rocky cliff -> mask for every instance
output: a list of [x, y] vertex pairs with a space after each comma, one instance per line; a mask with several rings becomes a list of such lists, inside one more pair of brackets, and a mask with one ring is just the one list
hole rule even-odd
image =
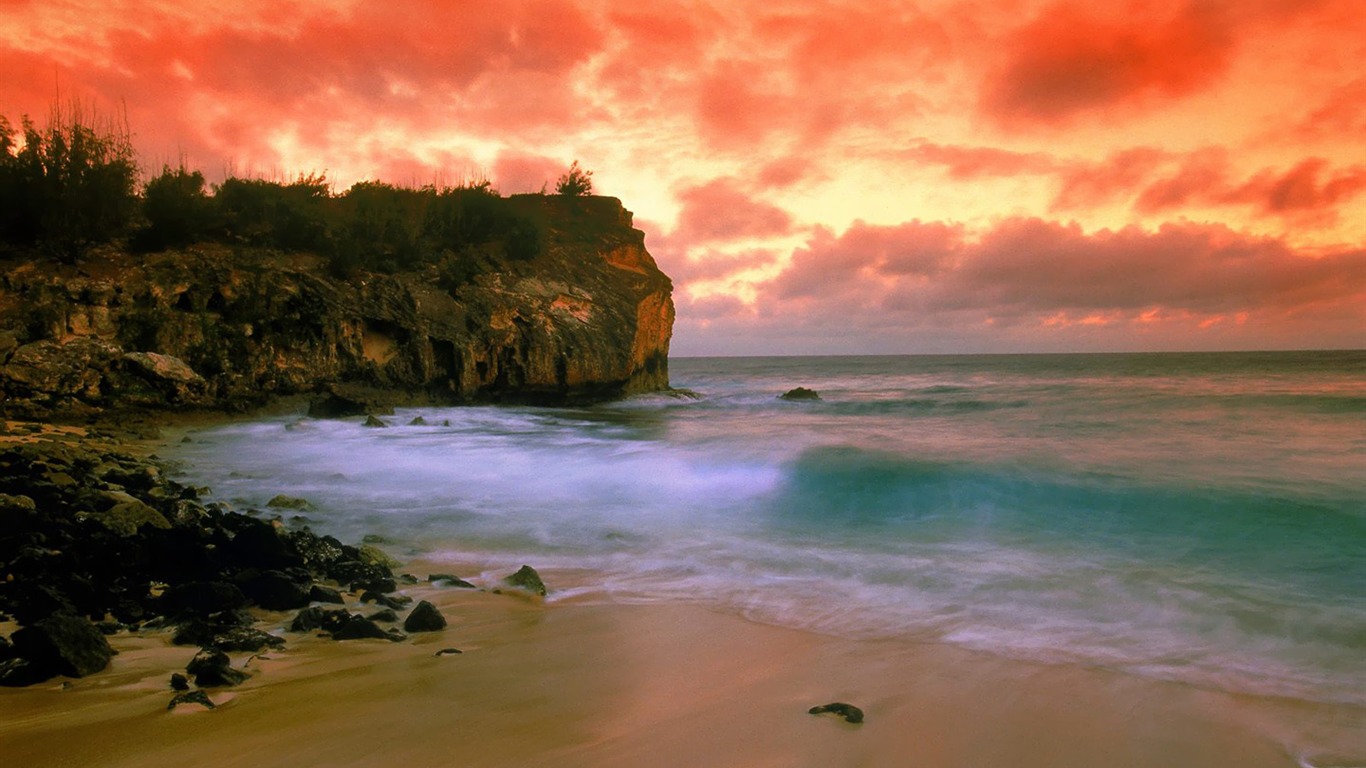
[[486, 265], [453, 288], [439, 287], [437, 268], [387, 275], [330, 276], [316, 256], [248, 250], [217, 245], [139, 256], [111, 249], [93, 254], [73, 266], [13, 257], [0, 264], [0, 412], [18, 417], [80, 417], [123, 408], [247, 407], [276, 396], [361, 387], [440, 402], [509, 400], [554, 403], [601, 399], [668, 388], [667, 356], [674, 314], [670, 280], [657, 268], [630, 216], [615, 198], [523, 196], [514, 202], [540, 221], [547, 243], [535, 259]]

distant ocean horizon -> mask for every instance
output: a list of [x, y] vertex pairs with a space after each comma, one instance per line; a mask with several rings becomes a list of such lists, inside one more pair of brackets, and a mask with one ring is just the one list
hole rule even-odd
[[[671, 358], [672, 384], [697, 396], [652, 394], [586, 408], [478, 407], [399, 409], [386, 429], [285, 415], [206, 428], [168, 450], [185, 463], [184, 477], [238, 507], [261, 507], [276, 493], [306, 497], [318, 508], [306, 514], [313, 529], [348, 539], [379, 535], [399, 555], [477, 564], [491, 572], [523, 563], [580, 574], [558, 598], [610, 602], [692, 601], [763, 622], [834, 635], [942, 643], [1030, 661], [1091, 666], [1242, 693], [1366, 707], [1366, 350]], [[798, 385], [818, 391], [819, 401], [786, 402], [776, 396]]]

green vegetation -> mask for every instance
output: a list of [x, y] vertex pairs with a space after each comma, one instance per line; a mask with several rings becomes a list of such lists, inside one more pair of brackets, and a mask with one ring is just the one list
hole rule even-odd
[[77, 104], [67, 109], [54, 108], [45, 127], [39, 128], [25, 115], [17, 132], [6, 118], [0, 116], [0, 239], [21, 246], [39, 247], [64, 260], [74, 260], [92, 245], [107, 242], [126, 233], [138, 207], [136, 191], [137, 168], [127, 127], [113, 121], [97, 128], [88, 121]]
[[577, 160], [574, 160], [567, 172], [558, 179], [556, 187], [556, 193], [563, 196], [586, 196], [592, 194], [592, 172], [581, 169]]
[[[124, 242], [137, 251], [152, 252], [212, 242], [244, 247], [319, 254], [337, 276], [433, 268], [441, 284], [452, 291], [499, 264], [535, 259], [546, 247], [546, 230], [530, 207], [499, 196], [486, 180], [455, 187], [399, 187], [375, 181], [360, 182], [337, 195], [323, 175], [306, 175], [289, 182], [235, 176], [211, 186], [200, 171], [167, 165], [138, 189], [138, 170], [127, 129], [114, 122], [96, 129], [77, 108], [62, 113], [55, 109], [47, 125], [40, 130], [25, 116], [18, 131], [0, 115], [0, 247], [42, 250], [72, 262], [94, 245]], [[556, 189], [562, 195], [588, 195], [591, 191], [591, 174], [574, 163]]]

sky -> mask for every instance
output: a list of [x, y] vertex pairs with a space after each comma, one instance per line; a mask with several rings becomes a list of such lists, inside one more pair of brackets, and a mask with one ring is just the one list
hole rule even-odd
[[838, 354], [1366, 348], [1366, 14], [1359, 0], [922, 0], [707, 2], [636, 0], [390, 0], [374, 2], [0, 0], [0, 115], [44, 117], [57, 98], [126, 117], [146, 171], [182, 160], [210, 176], [324, 172], [339, 191], [364, 178], [416, 185], [488, 178], [504, 194], [541, 190], [576, 160], [594, 173], [595, 192], [622, 198], [661, 268], [675, 280], [675, 354]]

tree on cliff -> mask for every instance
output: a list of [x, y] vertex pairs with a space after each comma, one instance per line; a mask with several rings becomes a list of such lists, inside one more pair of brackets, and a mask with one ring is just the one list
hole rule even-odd
[[567, 172], [558, 179], [556, 187], [556, 193], [563, 196], [586, 196], [592, 194], [592, 171], [582, 170], [577, 160], [574, 160]]
[[143, 193], [143, 212], [147, 225], [132, 238], [139, 249], [152, 251], [173, 247], [181, 247], [211, 237], [215, 221], [215, 200], [207, 196], [205, 178], [199, 170], [189, 171], [182, 163], [178, 168], [164, 166], [161, 174], [146, 183]]
[[19, 245], [38, 245], [65, 259], [74, 259], [93, 245], [110, 241], [126, 231], [137, 209], [136, 185], [137, 167], [127, 124], [111, 119], [96, 127], [77, 103], [65, 109], [54, 105], [47, 124], [40, 129], [26, 116], [21, 118], [22, 143], [16, 141], [16, 133], [9, 121], [0, 119], [0, 238]]

